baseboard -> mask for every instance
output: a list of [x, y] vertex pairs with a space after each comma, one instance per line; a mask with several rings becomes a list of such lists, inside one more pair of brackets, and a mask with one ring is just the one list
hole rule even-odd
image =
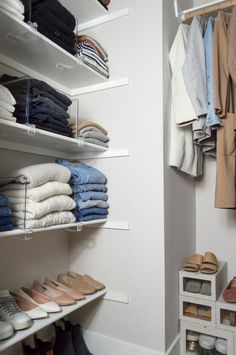
[[110, 337], [106, 336], [96, 333], [88, 331], [84, 331], [84, 336], [89, 348], [92, 353], [96, 353], [96, 355], [111, 355], [109, 354], [116, 355], [180, 355], [180, 335], [177, 336], [169, 348], [165, 353], [157, 351], [154, 351], [150, 349], [146, 348], [130, 343]]

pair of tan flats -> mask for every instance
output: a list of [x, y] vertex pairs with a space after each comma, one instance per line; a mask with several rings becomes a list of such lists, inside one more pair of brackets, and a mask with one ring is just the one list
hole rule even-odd
[[213, 274], [217, 272], [218, 270], [218, 265], [216, 256], [211, 252], [205, 252], [204, 256], [200, 254], [195, 254], [193, 255], [188, 259], [187, 260], [183, 266], [183, 270], [191, 272], [196, 272], [200, 271], [202, 273], [209, 274]]
[[80, 294], [82, 298], [85, 298], [85, 295], [89, 295], [101, 290], [105, 288], [105, 285], [97, 281], [90, 276], [88, 275], [81, 275], [77, 273], [71, 271], [66, 274], [62, 274], [58, 275], [57, 280], [58, 282], [68, 288], [70, 288], [74, 290]]

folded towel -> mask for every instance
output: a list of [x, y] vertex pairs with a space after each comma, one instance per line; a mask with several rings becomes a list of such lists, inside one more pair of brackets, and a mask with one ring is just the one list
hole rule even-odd
[[4, 101], [5, 102], [6, 102], [10, 105], [14, 105], [16, 104], [16, 100], [15, 99], [11, 93], [9, 89], [1, 85], [0, 86], [0, 99]]
[[80, 120], [79, 124], [78, 125], [74, 124], [71, 125], [72, 132], [74, 133], [79, 131], [83, 129], [88, 127], [90, 128], [91, 126], [96, 128], [100, 130], [100, 131], [106, 135], [108, 134], [108, 133], [105, 128], [102, 127], [102, 126], [95, 122], [87, 120]]
[[23, 229], [33, 229], [44, 228], [55, 225], [66, 224], [71, 223], [75, 223], [76, 219], [72, 212], [64, 211], [62, 212], [56, 212], [48, 214], [43, 217], [39, 219], [33, 219], [27, 220], [16, 218], [13, 219], [14, 223], [18, 228]]
[[23, 204], [11, 204], [12, 214], [14, 217], [22, 219], [37, 219], [42, 217], [50, 213], [55, 212], [60, 212], [73, 210], [77, 206], [74, 200], [68, 196], [59, 195], [57, 196], [51, 197], [47, 199], [40, 202]]
[[[81, 201], [96, 200], [100, 200], [107, 201], [108, 197], [108, 195], [107, 194], [103, 192], [93, 191], [87, 191], [89, 192], [77, 193], [79, 194], [74, 194], [73, 197], [75, 201]], [[6, 195], [8, 196], [7, 193]]]
[[57, 158], [56, 163], [66, 166], [71, 172], [71, 180], [69, 180], [73, 183], [80, 184], [85, 184], [90, 183], [88, 184], [94, 183], [105, 184], [107, 180], [106, 176], [103, 173], [96, 169], [92, 167], [82, 163], [76, 164], [70, 163], [69, 161], [62, 159], [58, 159]]
[[40, 186], [50, 181], [56, 181], [66, 183], [68, 182], [71, 176], [70, 170], [66, 167], [58, 164], [52, 163], [45, 163], [43, 164], [39, 164], [25, 167], [25, 168], [15, 170], [11, 174], [12, 177], [17, 177], [19, 184], [12, 184], [12, 187], [7, 188], [13, 190], [20, 188], [21, 189], [23, 188], [20, 184], [25, 183], [27, 178], [27, 188], [31, 188]]
[[[7, 190], [9, 186], [9, 185], [2, 186], [0, 189], [7, 196], [11, 199], [11, 203], [24, 203], [25, 201], [29, 203], [38, 202], [39, 202], [53, 196], [60, 195], [70, 195], [72, 194], [72, 190], [69, 184], [55, 181], [51, 181], [44, 184], [38, 187], [33, 188], [25, 190], [24, 185], [21, 184], [19, 187], [23, 187], [23, 189], [19, 190], [20, 189], [12, 190]], [[12, 187], [11, 184], [10, 187]]]
[[79, 210], [86, 209], [94, 207], [105, 208], [105, 209], [109, 208], [109, 206], [108, 202], [101, 200], [90, 200], [88, 201], [79, 201], [77, 202], [77, 206]]
[[80, 193], [90, 191], [95, 191], [106, 192], [107, 190], [107, 188], [105, 184], [73, 184], [75, 185], [71, 185], [73, 193]]
[[5, 194], [0, 193], [0, 206], [3, 207], [9, 205], [9, 200], [7, 196], [5, 196]]

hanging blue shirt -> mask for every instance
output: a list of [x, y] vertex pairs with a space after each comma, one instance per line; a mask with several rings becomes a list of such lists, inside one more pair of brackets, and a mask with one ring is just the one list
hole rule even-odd
[[208, 21], [208, 23], [204, 38], [205, 54], [206, 60], [206, 64], [207, 86], [207, 91], [209, 107], [208, 112], [206, 119], [206, 125], [212, 128], [212, 129], [216, 129], [223, 125], [221, 119], [217, 116], [215, 112], [214, 97], [213, 71], [213, 40], [214, 22], [214, 18], [210, 17]]

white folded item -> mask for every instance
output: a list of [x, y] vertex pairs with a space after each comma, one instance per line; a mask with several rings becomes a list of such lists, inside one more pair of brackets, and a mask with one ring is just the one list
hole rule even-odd
[[25, 167], [21, 169], [17, 169], [10, 174], [11, 177], [17, 177], [19, 184], [9, 185], [9, 189], [13, 190], [25, 188], [21, 184], [25, 183], [27, 178], [27, 188], [31, 188], [35, 187], [40, 186], [50, 181], [56, 181], [66, 183], [70, 180], [71, 174], [70, 170], [66, 167], [55, 163], [46, 163], [42, 164], [38, 164]]
[[9, 112], [13, 113], [15, 111], [15, 107], [12, 105], [6, 102], [0, 98], [0, 104], [1, 108], [2, 108], [8, 111]]
[[68, 196], [60, 195], [58, 196], [54, 196], [40, 202], [33, 203], [11, 204], [11, 198], [10, 201], [10, 207], [12, 211], [12, 215], [17, 218], [24, 219], [37, 219], [42, 217], [50, 213], [55, 212], [69, 211], [75, 208], [76, 204], [74, 200]]
[[[37, 187], [29, 189], [27, 187], [25, 190], [25, 185], [19, 185], [24, 187], [20, 191], [19, 189], [13, 190], [8, 190], [9, 185], [7, 185], [0, 187], [0, 191], [4, 191], [4, 195], [8, 196], [13, 204], [20, 203], [24, 203], [25, 201], [29, 203], [39, 202], [53, 196], [60, 195], [72, 195], [72, 189], [68, 183], [63, 183], [55, 181], [52, 181]], [[12, 187], [12, 184], [9, 186]]]
[[23, 1], [17, 0], [1, 0], [1, 2], [3, 2], [11, 6], [20, 13], [23, 14], [24, 14], [25, 8], [22, 2]]
[[9, 14], [14, 16], [22, 20], [23, 22], [24, 20], [24, 15], [23, 15], [18, 11], [14, 8], [10, 6], [2, 0], [0, 0], [0, 8], [4, 10], [9, 13]]
[[66, 224], [71, 223], [75, 223], [76, 219], [72, 212], [64, 211], [62, 212], [56, 212], [48, 214], [43, 217], [39, 219], [34, 219], [28, 220], [13, 218], [13, 222], [18, 228], [23, 229], [31, 229], [44, 228], [55, 225]]
[[4, 108], [0, 106], [0, 115], [2, 115], [6, 117], [13, 117], [13, 113], [11, 112], [10, 112]]
[[11, 116], [12, 117], [3, 115], [0, 113], [0, 119], [6, 120], [14, 122], [16, 122], [17, 119], [15, 118], [17, 117]]
[[0, 85], [0, 99], [10, 104], [11, 105], [16, 105], [16, 101], [12, 94], [11, 94], [10, 90], [2, 85]]

